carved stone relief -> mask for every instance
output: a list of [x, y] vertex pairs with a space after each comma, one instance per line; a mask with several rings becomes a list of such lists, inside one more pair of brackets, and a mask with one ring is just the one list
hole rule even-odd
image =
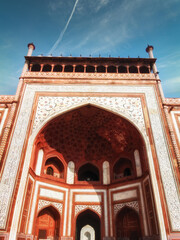
[[91, 209], [96, 212], [100, 215], [102, 214], [102, 209], [100, 205], [76, 205], [75, 208], [75, 216], [80, 212], [87, 209]]
[[38, 212], [42, 209], [44, 208], [52, 205], [53, 206], [59, 211], [60, 215], [62, 215], [63, 204], [61, 203], [54, 202], [43, 200], [40, 199], [38, 203]]
[[116, 112], [120, 112], [126, 114], [132, 121], [137, 123], [141, 128], [143, 130], [145, 130], [145, 127], [143, 115], [141, 101], [141, 99], [137, 97], [137, 98], [131, 97], [133, 98], [123, 97], [48, 97], [40, 96], [39, 99], [35, 118], [34, 122], [33, 129], [34, 130], [39, 126], [48, 118], [59, 112], [61, 112], [73, 106], [82, 105], [87, 103], [96, 104], [105, 108], [106, 107], [110, 108], [112, 111]]
[[116, 204], [114, 206], [114, 215], [116, 216], [119, 211], [124, 207], [126, 206], [132, 208], [139, 213], [139, 205], [137, 201], [133, 201], [131, 202], [122, 203]]
[[93, 79], [91, 78], [102, 79], [103, 77], [103, 81], [105, 78], [110, 79], [130, 79], [134, 80], [135, 79], [155, 79], [155, 75], [151, 73], [149, 74], [137, 74], [129, 73], [131, 74], [125, 73], [118, 73], [120, 74], [114, 73], [72, 73], [62, 72], [64, 73], [58, 72], [26, 72], [21, 76], [24, 77], [36, 77], [55, 78], [77, 78], [81, 79], [82, 77], [84, 79], [88, 78]]

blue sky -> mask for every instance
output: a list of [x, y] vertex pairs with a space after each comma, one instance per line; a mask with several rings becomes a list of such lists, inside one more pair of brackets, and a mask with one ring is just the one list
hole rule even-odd
[[[62, 39], [52, 53], [55, 57], [61, 55], [66, 56], [72, 55], [73, 56], [90, 56], [88, 55], [106, 57], [110, 55], [113, 57], [139, 57], [149, 57], [145, 50], [147, 44], [154, 45], [154, 55], [157, 59], [157, 65], [165, 96], [168, 97], [180, 97], [180, 0], [82, 0], [78, 0], [74, 13]], [[52, 48], [62, 32], [71, 14], [75, 0], [33, 0], [29, 1], [25, 0], [9, 0], [1, 2], [0, 15], [0, 95], [16, 94], [15, 93], [24, 62], [24, 57], [27, 53], [27, 44], [32, 41], [35, 45], [36, 49], [32, 55], [37, 55], [42, 54], [46, 56]]]

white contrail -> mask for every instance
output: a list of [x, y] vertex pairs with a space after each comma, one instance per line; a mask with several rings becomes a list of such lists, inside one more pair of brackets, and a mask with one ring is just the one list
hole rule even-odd
[[73, 16], [74, 12], [76, 8], [76, 6], [79, 0], [76, 0], [76, 1], [73, 8], [70, 16], [63, 30], [60, 34], [57, 40], [53, 46], [50, 50], [48, 54], [50, 54], [55, 50], [62, 39], [64, 35], [71, 20]]

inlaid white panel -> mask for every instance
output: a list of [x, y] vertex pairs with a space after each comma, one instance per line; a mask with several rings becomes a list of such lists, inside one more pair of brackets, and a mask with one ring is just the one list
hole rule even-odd
[[90, 195], [82, 194], [78, 194], [76, 195], [75, 196], [75, 202], [101, 202], [102, 201], [101, 196], [102, 195]]
[[63, 200], [64, 194], [63, 193], [51, 190], [42, 188], [40, 188], [40, 196], [45, 197], [46, 197], [59, 200]]
[[122, 200], [126, 199], [133, 198], [137, 197], [137, 191], [135, 190], [128, 190], [130, 191], [125, 191], [113, 194], [113, 200], [115, 201]]

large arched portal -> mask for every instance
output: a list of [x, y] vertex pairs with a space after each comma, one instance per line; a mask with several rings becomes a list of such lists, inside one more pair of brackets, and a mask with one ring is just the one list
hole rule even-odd
[[[91, 239], [93, 235], [93, 231], [89, 232], [85, 230], [93, 228], [95, 232], [95, 239], [107, 237], [121, 236], [114, 227], [115, 225], [124, 226], [123, 233], [126, 238], [125, 222], [132, 223], [127, 231], [136, 233], [134, 229], [138, 225], [137, 235], [143, 238], [148, 237], [159, 239], [158, 221], [156, 215], [156, 209], [151, 181], [148, 158], [144, 141], [140, 133], [132, 123], [122, 117], [111, 112], [91, 105], [85, 105], [58, 116], [46, 124], [46, 125], [37, 136], [35, 140], [34, 157], [31, 166], [33, 172], [37, 168], [37, 164], [41, 161], [38, 179], [46, 185], [48, 184], [48, 191], [44, 186], [40, 192], [42, 199], [46, 199], [53, 202], [64, 201], [62, 208], [62, 212], [68, 209], [68, 216], [63, 227], [64, 235], [67, 231], [69, 236], [76, 236], [76, 240], [80, 240], [81, 230], [83, 228], [82, 235], [86, 238]], [[138, 211], [140, 218], [140, 222], [136, 216], [136, 212], [125, 209], [115, 218], [118, 210], [125, 206], [132, 206]], [[76, 217], [79, 211], [87, 208], [96, 210], [101, 217], [101, 222], [103, 222], [103, 228], [101, 228], [99, 217], [94, 213], [88, 210], [79, 215], [76, 222]], [[65, 195], [62, 191], [67, 189], [71, 191], [68, 197], [70, 202], [65, 201]], [[62, 162], [61, 167], [57, 168], [54, 159], [58, 159], [57, 163]], [[40, 155], [37, 151], [43, 151], [42, 158], [37, 159]], [[63, 172], [63, 177], [58, 177], [61, 172]], [[55, 168], [59, 169], [55, 176]], [[104, 167], [105, 162], [108, 168]], [[128, 235], [129, 238], [133, 236]]]
[[56, 240], [59, 239], [60, 223], [60, 216], [56, 209], [52, 207], [47, 207], [39, 212], [36, 223], [36, 229], [35, 234], [37, 237], [37, 239], [52, 239]]
[[76, 222], [76, 236], [75, 240], [100, 240], [101, 238], [101, 224], [100, 219], [97, 214], [89, 210], [86, 210], [78, 215]]

